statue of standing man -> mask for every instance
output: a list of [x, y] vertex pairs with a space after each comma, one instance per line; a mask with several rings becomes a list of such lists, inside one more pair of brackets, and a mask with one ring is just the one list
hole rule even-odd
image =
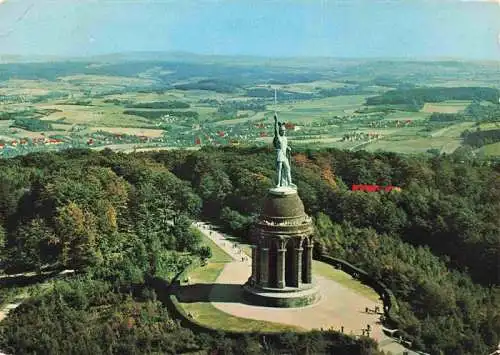
[[275, 128], [274, 131], [274, 137], [273, 144], [276, 150], [277, 156], [277, 170], [278, 176], [277, 183], [277, 187], [291, 187], [295, 188], [295, 184], [292, 184], [290, 164], [288, 157], [288, 153], [289, 153], [291, 149], [288, 145], [287, 138], [285, 135], [285, 131], [286, 131], [284, 122], [278, 122], [278, 118], [276, 112], [274, 115]]

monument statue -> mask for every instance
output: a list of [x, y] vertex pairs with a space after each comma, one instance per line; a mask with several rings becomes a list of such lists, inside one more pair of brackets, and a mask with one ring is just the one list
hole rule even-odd
[[286, 128], [284, 122], [278, 122], [278, 118], [276, 112], [274, 115], [275, 128], [274, 131], [274, 137], [273, 144], [276, 150], [277, 156], [277, 175], [278, 173], [277, 182], [277, 187], [290, 187], [295, 188], [296, 186], [292, 184], [290, 164], [288, 153], [292, 150], [288, 145], [287, 138], [285, 135]]
[[268, 307], [303, 307], [317, 302], [321, 297], [319, 286], [314, 279], [312, 273], [312, 260], [314, 241], [314, 227], [312, 219], [305, 212], [303, 203], [298, 194], [297, 187], [292, 183], [290, 167], [290, 151], [285, 133], [285, 123], [279, 123], [276, 112], [274, 118], [274, 137], [273, 144], [277, 154], [276, 161], [278, 177], [277, 186], [268, 190], [261, 214], [252, 231], [253, 244], [252, 249], [252, 274], [243, 287], [243, 296], [246, 301], [252, 304]]

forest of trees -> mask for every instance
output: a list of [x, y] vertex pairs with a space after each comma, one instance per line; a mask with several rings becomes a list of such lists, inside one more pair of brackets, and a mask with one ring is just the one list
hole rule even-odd
[[178, 90], [207, 90], [214, 91], [220, 93], [233, 93], [237, 91], [240, 87], [234, 84], [229, 82], [216, 79], [204, 79], [196, 82], [175, 85], [174, 88]]
[[[500, 341], [500, 282], [498, 262], [500, 253], [500, 166], [466, 159], [462, 156], [409, 157], [388, 153], [348, 152], [336, 150], [298, 152], [294, 158], [294, 177], [308, 212], [315, 217], [321, 246], [327, 253], [344, 259], [367, 270], [373, 277], [386, 283], [394, 292], [399, 302], [398, 326], [417, 347], [433, 353], [456, 354], [476, 354], [485, 353]], [[144, 154], [164, 164], [179, 177], [190, 182], [203, 201], [202, 212], [206, 217], [224, 223], [226, 227], [239, 235], [246, 235], [261, 206], [267, 188], [273, 185], [274, 166], [271, 152], [265, 149], [236, 150], [227, 148], [220, 150], [207, 149], [196, 153], [166, 152]], [[381, 182], [402, 187], [402, 192], [380, 193], [349, 192], [351, 184]]]
[[31, 118], [22, 118], [16, 117], [13, 122], [11, 126], [12, 127], [20, 128], [23, 129], [34, 132], [41, 132], [53, 130], [53, 125], [49, 122], [43, 121], [39, 119]]
[[[165, 297], [150, 280], [170, 280], [195, 259], [207, 257], [207, 249], [201, 246], [199, 232], [191, 228], [191, 219], [198, 215], [207, 204], [202, 200], [212, 197], [215, 204], [220, 196], [214, 194], [212, 180], [203, 181], [203, 190], [194, 190], [190, 183], [175, 176], [165, 161], [157, 161], [146, 156], [115, 153], [109, 151], [70, 150], [60, 153], [39, 153], [0, 161], [0, 257], [2, 269], [9, 273], [28, 271], [45, 272], [49, 270], [76, 269], [76, 275], [68, 279], [56, 281], [49, 287], [36, 288], [31, 297], [0, 323], [0, 349], [12, 353], [134, 354], [153, 353], [177, 354], [208, 349], [221, 354], [255, 354], [283, 352], [301, 354], [307, 351], [363, 355], [378, 354], [374, 341], [367, 338], [358, 340], [330, 331], [301, 334], [278, 334], [265, 342], [265, 349], [259, 335], [248, 335], [236, 339], [223, 335], [196, 334], [182, 326], [169, 315], [163, 304]], [[171, 163], [182, 157], [188, 158], [188, 152], [179, 151], [170, 158]]]
[[499, 93], [497, 89], [482, 87], [453, 87], [449, 88], [441, 87], [426, 87], [424, 88], [417, 88], [393, 90], [388, 91], [381, 95], [367, 98], [365, 103], [368, 105], [404, 104], [411, 105], [422, 105], [427, 102], [440, 102], [448, 100], [482, 100], [494, 103], [498, 103]]
[[364, 86], [362, 85], [354, 85], [352, 86], [348, 86], [337, 88], [320, 88], [318, 91], [318, 95], [321, 97], [334, 97], [338, 96], [359, 95], [370, 94], [370, 91], [366, 90]]
[[429, 118], [430, 123], [431, 122], [447, 122], [462, 121], [466, 119], [465, 115], [460, 113], [439, 113], [435, 112], [434, 114], [433, 112]]
[[[200, 151], [166, 151], [129, 154], [72, 150], [61, 153], [40, 153], [0, 161], [0, 243], [3, 266], [7, 271], [44, 270], [47, 266], [77, 269], [79, 275], [74, 281], [63, 281], [51, 291], [46, 291], [20, 307], [0, 325], [0, 348], [36, 350], [67, 349], [70, 336], [78, 338], [77, 343], [97, 353], [110, 349], [114, 354], [123, 351], [117, 337], [128, 339], [127, 343], [149, 344], [150, 350], [170, 353], [234, 344], [227, 340], [205, 340], [172, 323], [145, 282], [151, 277], [170, 277], [202, 254], [197, 233], [190, 229], [190, 216], [211, 219], [239, 236], [247, 235], [274, 178], [273, 152], [267, 148], [205, 148]], [[349, 152], [332, 149], [317, 151], [298, 151], [293, 156], [293, 177], [308, 213], [314, 216], [317, 230], [317, 249], [361, 267], [390, 287], [398, 301], [397, 326], [416, 347], [434, 354], [487, 354], [500, 340], [500, 164], [468, 159], [458, 155], [428, 157], [399, 155], [392, 153]], [[401, 192], [368, 193], [349, 190], [351, 184], [391, 184], [402, 188]], [[36, 343], [35, 326], [55, 329], [45, 341]], [[319, 346], [339, 346], [324, 333], [309, 341]], [[371, 343], [355, 343], [356, 350], [348, 354], [375, 353]], [[106, 301], [99, 295], [100, 287], [114, 289]], [[98, 314], [103, 324], [85, 325]], [[247, 344], [250, 349], [260, 344], [256, 337]], [[69, 329], [64, 326], [63, 320], [73, 325]], [[148, 316], [137, 318], [137, 312]]]
[[175, 101], [160, 101], [146, 102], [132, 103], [126, 104], [127, 109], [128, 108], [136, 108], [157, 109], [185, 109], [190, 108], [190, 104], [182, 101], [173, 100]]
[[464, 144], [470, 145], [475, 148], [479, 148], [485, 145], [500, 142], [500, 129], [494, 129], [490, 130], [485, 130], [471, 131], [467, 130], [463, 132], [461, 136], [463, 140]]
[[465, 109], [464, 114], [474, 120], [488, 122], [498, 122], [500, 119], [500, 106], [496, 103], [492, 105], [490, 104], [483, 104], [477, 100], [475, 100]]

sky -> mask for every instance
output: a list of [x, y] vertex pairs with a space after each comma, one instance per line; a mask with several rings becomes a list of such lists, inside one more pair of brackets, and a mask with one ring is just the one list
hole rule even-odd
[[260, 0], [0, 0], [0, 54], [27, 55], [51, 55], [69, 57], [143, 51], [177, 51], [221, 55], [247, 55], [269, 57], [297, 57], [312, 56], [319, 57], [440, 59], [444, 58], [500, 60], [500, 0]]

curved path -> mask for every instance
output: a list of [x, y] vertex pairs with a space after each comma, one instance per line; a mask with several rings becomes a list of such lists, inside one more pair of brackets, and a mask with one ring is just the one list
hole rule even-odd
[[[362, 335], [363, 330], [369, 325], [371, 329], [370, 336], [378, 342], [380, 349], [395, 354], [402, 354], [406, 350], [410, 354], [417, 354], [406, 349], [391, 338], [387, 337], [382, 331], [382, 326], [379, 322], [379, 315], [374, 313], [365, 313], [365, 307], [372, 309], [376, 306], [383, 310], [382, 301], [374, 301], [342, 285], [337, 282], [321, 276], [314, 276], [320, 286], [321, 298], [319, 302], [310, 306], [299, 308], [274, 308], [249, 305], [242, 302], [242, 288], [232, 288], [234, 294], [230, 297], [235, 302], [218, 302], [214, 300], [228, 299], [228, 295], [217, 293], [227, 292], [227, 288], [213, 286], [209, 297], [215, 307], [226, 313], [240, 317], [293, 325], [308, 329], [333, 329], [339, 331], [344, 327], [344, 332], [353, 335]], [[232, 284], [243, 285], [251, 275], [251, 259], [244, 254], [242, 250], [234, 246], [235, 242], [227, 241], [224, 235], [216, 231], [210, 225], [200, 222], [194, 224], [208, 237], [233, 258], [233, 261], [227, 264], [217, 279], [215, 284]]]

